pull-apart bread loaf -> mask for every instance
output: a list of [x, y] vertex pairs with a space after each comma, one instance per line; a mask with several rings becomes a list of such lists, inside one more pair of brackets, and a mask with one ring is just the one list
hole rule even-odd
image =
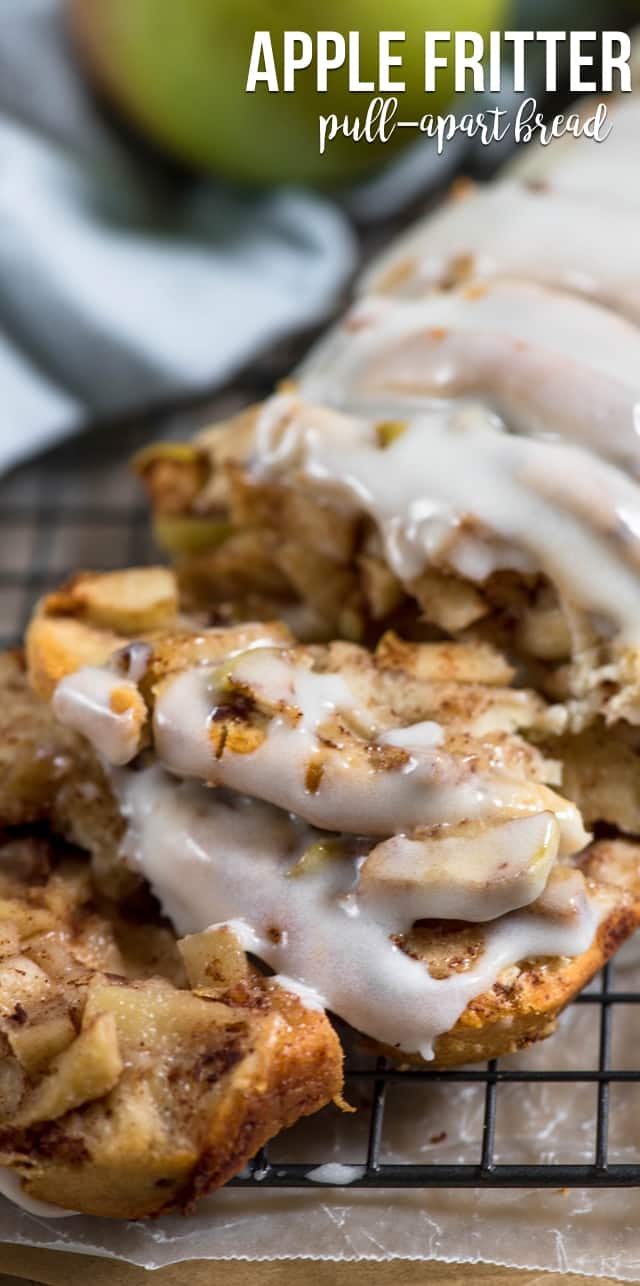
[[[352, 309], [272, 398], [184, 444], [163, 443], [140, 453], [135, 464], [151, 498], [158, 541], [173, 554], [184, 603], [222, 622], [276, 614], [308, 641], [340, 637], [373, 646], [390, 629], [411, 640], [492, 644], [516, 666], [517, 679], [552, 702], [557, 721], [554, 737], [542, 740], [546, 754], [564, 763], [563, 790], [580, 806], [587, 827], [603, 822], [630, 836], [640, 834], [640, 331], [640, 267], [633, 200], [613, 201], [625, 147], [607, 143], [594, 163], [590, 149], [570, 150], [545, 176], [459, 189], [437, 215], [419, 224], [367, 271]], [[616, 129], [626, 141], [638, 127], [637, 103], [616, 106]], [[598, 165], [606, 167], [607, 183], [598, 181]]]
[[449, 200], [391, 245], [360, 279], [355, 305], [273, 397], [223, 425], [206, 429], [190, 443], [164, 443], [140, 453], [135, 465], [150, 495], [158, 540], [173, 556], [185, 604], [211, 611], [220, 622], [279, 615], [307, 640], [345, 638], [371, 645], [391, 628], [410, 639], [493, 643], [516, 664], [519, 679], [551, 700], [563, 725], [561, 742], [547, 743], [547, 753], [564, 761], [563, 790], [580, 805], [586, 825], [605, 822], [630, 835], [640, 834], [640, 694], [640, 254], [637, 235], [638, 184], [630, 186], [628, 155], [640, 127], [638, 99], [622, 95], [608, 104], [614, 128], [596, 156], [589, 140], [563, 140], [548, 148], [527, 148], [525, 162], [490, 184], [457, 183]]
[[559, 712], [531, 690], [513, 687], [513, 670], [490, 643], [405, 643], [389, 632], [372, 653], [353, 643], [299, 644], [281, 622], [212, 627], [178, 614], [167, 571], [148, 569], [99, 576], [83, 575], [43, 601], [27, 635], [30, 680], [65, 732], [91, 742], [114, 822], [110, 836], [103, 807], [95, 811], [73, 791], [55, 805], [66, 834], [81, 836], [108, 887], [110, 866], [147, 880], [178, 933], [198, 933], [211, 924], [223, 925], [242, 947], [302, 991], [308, 1003], [328, 1008], [398, 1060], [450, 1066], [518, 1049], [551, 1031], [558, 1012], [638, 923], [636, 845], [621, 840], [591, 844], [577, 809], [555, 789], [561, 767], [538, 747], [555, 732]]
[[448, 202], [401, 238], [363, 275], [356, 303], [275, 396], [223, 426], [205, 430], [190, 444], [164, 443], [143, 452], [136, 463], [152, 499], [158, 540], [173, 553], [186, 601], [230, 615], [284, 614], [307, 639], [342, 637], [369, 642], [390, 627], [417, 638], [450, 636], [491, 640], [517, 659], [531, 684], [565, 705], [571, 730], [578, 731], [597, 718], [640, 724], [639, 648], [640, 484], [640, 256], [636, 232], [637, 194], [630, 190], [626, 151], [639, 129], [640, 111], [636, 99], [610, 105], [616, 121], [607, 144], [544, 148], [544, 180], [532, 165], [529, 178], [458, 187]]

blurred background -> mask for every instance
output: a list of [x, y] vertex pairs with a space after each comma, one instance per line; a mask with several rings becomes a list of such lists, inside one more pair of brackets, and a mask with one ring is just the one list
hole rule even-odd
[[[488, 178], [506, 158], [506, 150], [457, 139], [439, 158], [431, 141], [399, 131], [404, 150], [345, 141], [318, 155], [318, 112], [357, 110], [342, 75], [318, 102], [312, 71], [304, 75], [295, 94], [244, 93], [254, 29], [270, 28], [275, 43], [283, 29], [360, 31], [363, 75], [375, 77], [378, 30], [406, 29], [404, 115], [465, 109], [444, 81], [438, 96], [425, 97], [422, 87], [422, 46], [424, 29], [630, 29], [640, 8], [634, 0], [339, 0], [0, 0], [0, 643], [19, 637], [33, 598], [78, 565], [102, 567], [152, 558], [144, 513], [125, 465], [130, 450], [153, 437], [180, 436], [267, 393], [343, 303], [355, 272], [367, 256], [442, 193], [457, 172]], [[543, 65], [531, 61], [529, 91], [550, 116], [567, 101], [566, 80], [553, 100], [543, 96]], [[471, 110], [513, 104], [507, 67], [499, 99], [474, 95]]]

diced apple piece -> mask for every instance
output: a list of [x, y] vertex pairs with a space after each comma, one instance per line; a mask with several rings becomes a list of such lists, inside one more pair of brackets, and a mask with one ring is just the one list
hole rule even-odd
[[445, 829], [425, 838], [395, 837], [376, 846], [367, 857], [360, 871], [358, 893], [374, 910], [378, 905], [382, 917], [401, 908], [409, 922], [430, 918], [484, 922], [531, 903], [542, 894], [558, 851], [559, 827], [553, 813], [543, 812], [524, 818], [513, 819], [488, 828], [468, 823], [452, 831]]
[[51, 988], [51, 983], [45, 972], [35, 963], [25, 955], [17, 955], [3, 960], [0, 964], [0, 1017], [11, 1017], [18, 1005], [24, 1008], [47, 999]]
[[132, 461], [132, 467], [142, 480], [150, 495], [154, 505], [161, 514], [176, 515], [187, 512], [207, 479], [210, 467], [205, 452], [188, 443], [163, 442], [150, 445], [139, 452]]
[[55, 1058], [50, 1071], [30, 1095], [25, 1098], [19, 1111], [17, 1125], [25, 1127], [40, 1121], [54, 1120], [71, 1111], [108, 1093], [118, 1081], [123, 1069], [118, 1043], [115, 1020], [113, 1014], [105, 1013], [92, 1018], [72, 1044]]
[[[357, 523], [353, 514], [331, 504], [322, 494], [312, 496], [308, 489], [278, 489], [272, 499], [271, 514], [256, 515], [281, 534], [283, 538], [290, 537], [307, 552], [314, 551], [328, 559], [337, 567], [346, 565], [354, 555], [357, 538]], [[249, 487], [243, 518], [250, 521], [250, 513], [256, 511], [256, 490], [260, 493], [261, 488]]]
[[433, 570], [423, 572], [421, 576], [411, 582], [408, 587], [416, 599], [426, 619], [431, 623], [452, 634], [457, 634], [488, 614], [489, 608], [487, 601], [476, 587], [460, 578]]
[[216, 925], [198, 934], [188, 935], [179, 941], [178, 946], [183, 959], [189, 983], [192, 988], [205, 988], [215, 986], [219, 991], [240, 981], [245, 981], [249, 976], [249, 967], [246, 955], [233, 929], [227, 925]]
[[545, 887], [530, 909], [531, 911], [549, 918], [569, 922], [576, 920], [579, 914], [584, 912], [587, 899], [587, 892], [585, 879], [581, 870], [575, 868], [558, 865], [551, 872]]
[[154, 533], [157, 543], [168, 552], [175, 555], [200, 553], [217, 547], [230, 535], [233, 529], [230, 523], [223, 521], [184, 515], [168, 516], [161, 513], [154, 519]]
[[42, 932], [46, 932], [55, 926], [55, 917], [47, 908], [34, 906], [18, 899], [0, 897], [0, 924], [4, 930], [6, 923], [17, 930], [20, 939], [25, 939]]
[[29, 680], [37, 695], [49, 700], [60, 679], [86, 665], [103, 665], [124, 643], [123, 637], [110, 630], [101, 629], [72, 617], [38, 615], [32, 621], [28, 629], [26, 639], [26, 652]]
[[554, 661], [568, 659], [571, 654], [571, 639], [567, 622], [559, 606], [554, 605], [545, 607], [529, 607], [523, 610], [521, 620], [518, 627], [518, 645], [526, 653], [543, 660]]
[[378, 620], [394, 611], [399, 605], [404, 593], [401, 583], [382, 559], [362, 554], [358, 560], [362, 586], [369, 610], [374, 620]]
[[31, 1074], [42, 1069], [70, 1045], [76, 1036], [76, 1031], [68, 1013], [59, 1013], [45, 1017], [40, 1021], [16, 1027], [8, 1032], [9, 1043], [13, 1052], [27, 1072]]
[[376, 650], [376, 658], [381, 666], [400, 670], [417, 679], [435, 682], [483, 683], [492, 686], [508, 685], [514, 677], [514, 671], [500, 652], [489, 643], [471, 642], [452, 642], [418, 643], [406, 642], [392, 632], [387, 632], [380, 641]]
[[18, 954], [20, 945], [20, 936], [16, 925], [7, 921], [3, 921], [0, 915], [0, 959]]
[[178, 600], [175, 577], [169, 569], [157, 565], [98, 574], [81, 573], [65, 586], [45, 599], [44, 606], [46, 615], [76, 615], [92, 624], [128, 634], [151, 630], [170, 624], [177, 612]]
[[385, 449], [388, 447], [406, 432], [408, 426], [407, 421], [399, 420], [380, 421], [375, 427], [377, 442], [381, 449]]
[[289, 583], [300, 597], [324, 618], [333, 619], [348, 607], [350, 599], [357, 594], [357, 582], [353, 571], [312, 545], [304, 545], [299, 542], [297, 533], [290, 539], [283, 539], [278, 542], [275, 552], [275, 560]]
[[119, 1042], [124, 1055], [129, 1051], [137, 1058], [152, 1053], [157, 1058], [166, 1050], [178, 1048], [185, 1042], [219, 1025], [224, 1028], [233, 1012], [228, 1005], [200, 998], [186, 992], [174, 989], [170, 984], [154, 979], [141, 986], [112, 986], [98, 981], [89, 988], [83, 1023], [89, 1022], [100, 1013], [110, 1013], [115, 1021]]
[[189, 442], [162, 442], [151, 443], [139, 450], [134, 456], [131, 462], [132, 469], [137, 473], [141, 473], [151, 465], [161, 462], [166, 462], [182, 467], [194, 465], [203, 458], [203, 452]]
[[331, 862], [344, 857], [347, 850], [344, 842], [339, 839], [329, 839], [325, 841], [319, 841], [308, 848], [295, 863], [287, 873], [289, 878], [298, 878], [315, 874], [321, 870], [327, 862]]
[[232, 628], [202, 632], [179, 632], [164, 634], [153, 640], [153, 649], [147, 674], [141, 682], [141, 688], [146, 694], [167, 675], [193, 665], [202, 665], [206, 662], [220, 665], [220, 674], [224, 678], [228, 670], [221, 664], [230, 653], [240, 654], [258, 644], [270, 643], [276, 648], [293, 644], [294, 640], [287, 626], [277, 620], [268, 622], [240, 624]]

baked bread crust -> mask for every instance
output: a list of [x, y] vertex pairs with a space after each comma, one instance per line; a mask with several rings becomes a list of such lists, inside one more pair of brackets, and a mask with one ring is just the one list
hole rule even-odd
[[190, 1207], [196, 1199], [234, 1176], [269, 1138], [304, 1115], [316, 1111], [339, 1093], [342, 1082], [340, 1043], [326, 1017], [250, 967], [232, 935], [211, 930], [180, 942], [149, 906], [135, 915], [100, 898], [91, 883], [89, 863], [41, 838], [25, 837], [6, 842], [0, 850], [0, 1163], [20, 1175], [26, 1195], [83, 1213], [132, 1219]]

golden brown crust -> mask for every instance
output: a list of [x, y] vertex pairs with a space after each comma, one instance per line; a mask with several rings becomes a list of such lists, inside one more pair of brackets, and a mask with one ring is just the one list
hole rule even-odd
[[[191, 1205], [200, 1195], [228, 1181], [273, 1134], [336, 1097], [342, 1084], [340, 1043], [322, 1011], [306, 1009], [299, 999], [248, 968], [243, 952], [230, 954], [212, 931], [187, 941], [183, 966], [173, 933], [150, 910], [133, 921], [95, 895], [86, 861], [55, 854], [45, 841], [25, 838], [0, 848], [0, 1161], [21, 1176], [27, 1195], [86, 1213], [133, 1219]], [[228, 961], [223, 980], [217, 971], [220, 949]]]
[[99, 664], [106, 660], [121, 643], [121, 635], [72, 618], [50, 617], [43, 615], [36, 618], [28, 632], [25, 644], [33, 690], [44, 699], [48, 699], [61, 678], [79, 664]]
[[[453, 1028], [435, 1041], [433, 1067], [451, 1067], [498, 1057], [515, 1052], [553, 1033], [560, 1013], [640, 925], [640, 845], [621, 840], [598, 842], [587, 851], [583, 866], [584, 874], [597, 885], [612, 889], [611, 905], [590, 948], [579, 956], [523, 962], [504, 972], [490, 990], [471, 1001]], [[437, 952], [443, 929], [432, 926], [428, 929], [415, 928], [410, 936], [411, 952], [429, 963]], [[456, 955], [456, 937], [466, 937], [465, 950], [470, 951], [470, 940], [477, 937], [475, 926], [449, 934], [447, 949], [450, 959]], [[398, 1052], [388, 1047], [376, 1046], [380, 1051], [398, 1062]], [[419, 1064], [423, 1062], [418, 1055], [400, 1056], [400, 1061]], [[615, 898], [615, 888], [623, 895]]]
[[26, 635], [25, 645], [32, 686], [39, 696], [48, 699], [57, 683], [66, 674], [84, 664], [101, 664], [132, 637], [144, 637], [159, 629], [166, 631], [176, 626], [178, 619], [178, 595], [175, 577], [170, 570], [159, 567], [145, 567], [106, 573], [79, 572], [65, 584], [42, 600]]

